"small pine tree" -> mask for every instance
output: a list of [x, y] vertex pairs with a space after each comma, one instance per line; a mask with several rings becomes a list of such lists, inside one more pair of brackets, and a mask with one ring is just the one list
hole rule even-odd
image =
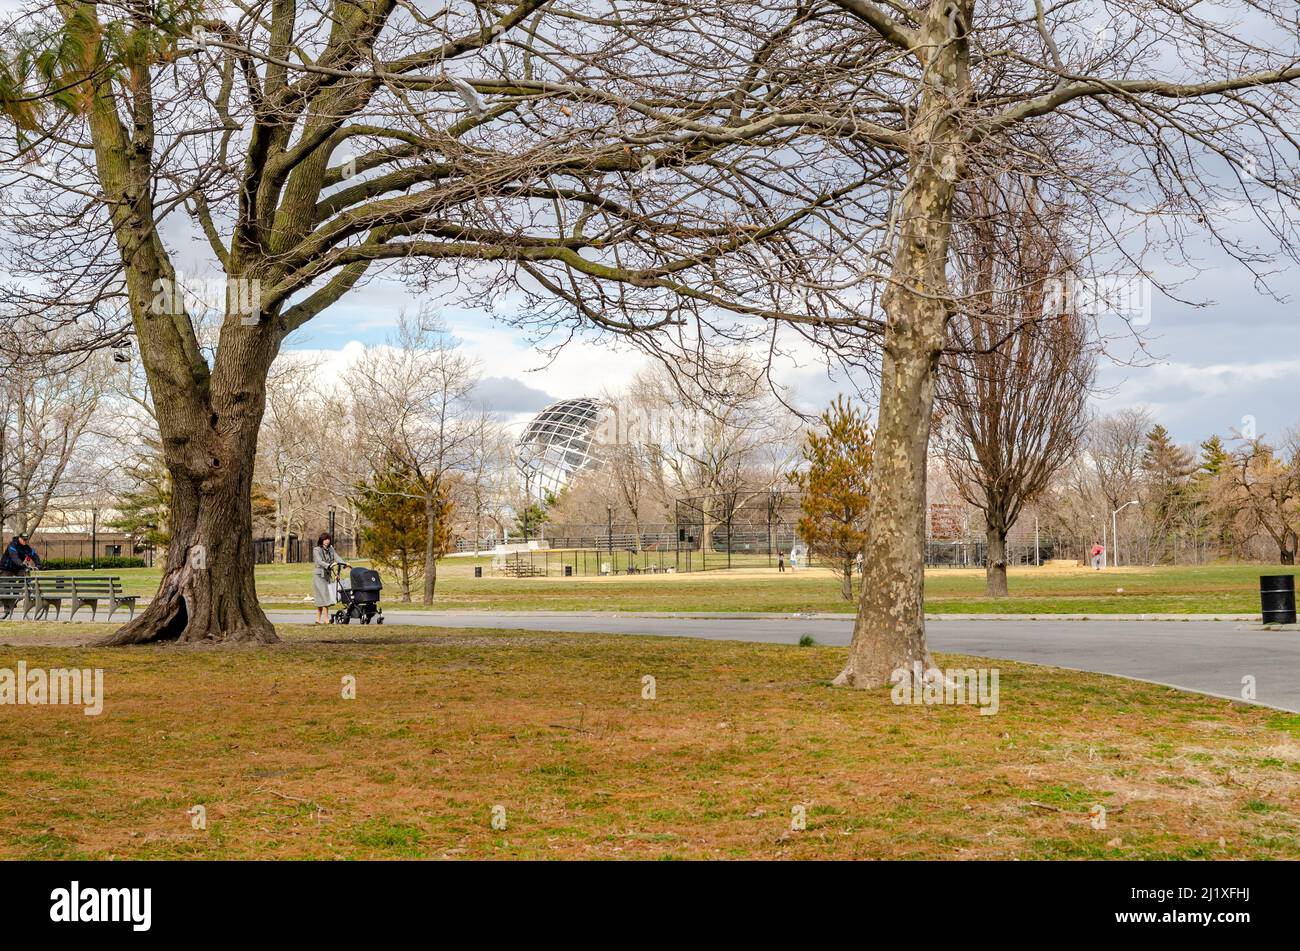
[[1201, 454], [1198, 472], [1212, 478], [1222, 475], [1229, 465], [1230, 455], [1224, 446], [1220, 437], [1216, 433], [1200, 444]]
[[514, 533], [526, 541], [531, 537], [538, 537], [542, 532], [542, 527], [550, 518], [548, 508], [559, 501], [554, 494], [548, 493], [545, 501], [536, 501], [530, 502], [525, 510], [520, 511], [516, 519]]
[[[121, 531], [131, 538], [134, 546], [164, 549], [170, 544], [171, 483], [168, 471], [157, 452], [143, 452], [127, 470], [132, 486], [114, 501], [119, 515], [106, 523], [108, 527]], [[146, 449], [154, 448], [147, 444]]]
[[1189, 451], [1174, 443], [1165, 427], [1157, 423], [1147, 434], [1142, 460], [1142, 466], [1147, 476], [1149, 513], [1152, 520], [1154, 550], [1151, 557], [1163, 559], [1175, 548], [1177, 531], [1188, 521], [1194, 501], [1189, 478], [1197, 471], [1197, 464]]
[[809, 432], [801, 453], [806, 466], [790, 476], [791, 480], [802, 493], [802, 516], [798, 523], [798, 532], [813, 554], [825, 563], [841, 579], [841, 593], [846, 600], [851, 600], [854, 569], [864, 548], [869, 496], [868, 485], [872, 454], [872, 435], [867, 418], [845, 398], [839, 397], [821, 417], [821, 428]]
[[[358, 486], [355, 501], [358, 513], [366, 523], [361, 535], [371, 560], [379, 567], [395, 574], [400, 584], [402, 601], [410, 603], [413, 580], [421, 576], [424, 570], [426, 545], [426, 511], [422, 488], [409, 469], [394, 460], [368, 482]], [[444, 491], [436, 501], [435, 558], [445, 554], [451, 543], [451, 500]]]

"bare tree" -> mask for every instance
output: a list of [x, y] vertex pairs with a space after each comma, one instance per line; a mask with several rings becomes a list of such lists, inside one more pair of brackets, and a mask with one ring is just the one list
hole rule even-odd
[[[782, 402], [789, 394], [774, 392], [763, 378], [763, 367], [745, 354], [714, 354], [708, 364], [696, 363], [676, 380], [653, 369], [640, 372], [631, 383], [630, 419], [622, 442], [637, 451], [626, 460], [642, 475], [663, 479], [662, 496], [703, 496], [703, 544], [712, 544], [712, 533], [726, 521], [727, 515], [782, 482], [798, 455], [802, 420]], [[638, 483], [637, 492], [648, 491], [650, 486]]]
[[[133, 338], [148, 373], [173, 489], [171, 546], [157, 595], [110, 643], [169, 638], [271, 641], [276, 637], [255, 596], [248, 499], [267, 373], [284, 339], [384, 267], [490, 307], [503, 290], [524, 291], [515, 322], [544, 331], [595, 327], [626, 336], [646, 349], [693, 346], [716, 312], [776, 321], [788, 313], [762, 276], [802, 270], [805, 246], [859, 230], [842, 210], [853, 190], [898, 164], [877, 154], [879, 124], [856, 118], [838, 85], [843, 67], [814, 75], [773, 55], [772, 42], [809, 17], [796, 3], [757, 19], [720, 3], [696, 7], [640, 0], [605, 9], [541, 0], [496, 4], [458, 0], [435, 15], [389, 0], [254, 0], [253, 4], [155, 5], [137, 0], [29, 2], [6, 28], [16, 53], [6, 59], [0, 105], [15, 124], [5, 143], [8, 304], [16, 312], [40, 316], [56, 298], [78, 313], [83, 348]], [[219, 293], [193, 293], [162, 230], [181, 217], [206, 239]], [[217, 314], [220, 338], [211, 354], [201, 350], [194, 321], [202, 308]], [[825, 321], [805, 307], [788, 315], [806, 323]]]
[[1300, 541], [1300, 427], [1289, 432], [1284, 449], [1279, 449], [1258, 438], [1248, 440], [1231, 455], [1231, 462], [1223, 477], [1230, 496], [1224, 503], [1231, 510], [1243, 514], [1252, 528], [1266, 533], [1276, 546], [1279, 564], [1294, 565]]
[[[1114, 414], [1100, 417], [1091, 424], [1087, 437], [1087, 457], [1093, 470], [1098, 495], [1105, 507], [1101, 514], [1104, 534], [1120, 516], [1112, 516], [1132, 501], [1140, 502], [1145, 475], [1144, 462], [1146, 435], [1152, 424], [1152, 417], [1148, 411], [1140, 407], [1122, 410]], [[1111, 538], [1111, 554], [1113, 563], [1119, 565], [1119, 551], [1116, 539]]]
[[[477, 411], [477, 419], [471, 427], [470, 461], [461, 479], [457, 480], [457, 509], [468, 514], [473, 536], [473, 553], [479, 554], [487, 522], [497, 522], [496, 516], [507, 497], [512, 446], [506, 431], [493, 416], [481, 407]], [[503, 536], [494, 532], [498, 540]]]
[[[923, 624], [922, 563], [925, 463], [938, 359], [947, 342], [947, 322], [960, 309], [948, 279], [950, 239], [961, 196], [972, 182], [1013, 172], [1037, 175], [1044, 186], [1079, 197], [1079, 207], [1089, 209], [1078, 238], [1093, 229], [1103, 240], [1079, 245], [1084, 257], [1101, 244], [1122, 249], [1111, 213], [1159, 231], [1161, 214], [1181, 212], [1208, 222], [1205, 227], [1241, 258], [1248, 255], [1220, 233], [1209, 209], [1231, 191], [1251, 204], [1294, 260], [1296, 234], [1277, 198], [1295, 200], [1295, 155], [1287, 155], [1298, 113], [1296, 33], [1287, 3], [1240, 3], [1255, 29], [1227, 31], [1192, 8], [1139, 0], [1121, 0], [1081, 22], [1074, 4], [1036, 2], [1031, 12], [1011, 3], [940, 0], [901, 6], [864, 0], [834, 0], [892, 49], [888, 72], [872, 84], [882, 110], [897, 109], [898, 129], [906, 131], [907, 183], [898, 195], [884, 261], [882, 307], [887, 317], [863, 595], [849, 661], [838, 682], [873, 687], [915, 662], [930, 665]], [[1210, 165], [1225, 157], [1242, 164], [1248, 155], [1257, 174], [1226, 181]], [[1129, 178], [1118, 183], [1104, 171], [1119, 164]], [[1165, 233], [1175, 240], [1182, 233], [1176, 222]], [[1151, 279], [1151, 270], [1134, 261], [1136, 271]]]
[[273, 364], [267, 376], [266, 416], [259, 434], [259, 462], [274, 502], [273, 529], [276, 561], [286, 561], [288, 540], [295, 526], [299, 526], [322, 467], [317, 451], [320, 444], [320, 431], [329, 427], [328, 416], [322, 412], [323, 396], [312, 381], [320, 361], [282, 358]]
[[1030, 207], [1036, 200], [1030, 184], [1027, 195], [1016, 182], [1005, 193], [973, 194], [961, 230], [964, 240], [957, 256], [958, 284], [965, 307], [948, 322], [950, 352], [944, 358], [937, 388], [942, 422], [938, 429], [938, 448], [962, 497], [983, 513], [987, 535], [986, 594], [994, 598], [1008, 595], [1006, 538], [1025, 506], [1043, 492], [1053, 475], [1073, 456], [1087, 428], [1086, 408], [1095, 375], [1097, 355], [1087, 318], [1065, 309], [1069, 305], [1060, 292], [1072, 273], [1068, 249], [1059, 246], [1059, 227], [1067, 209]]
[[439, 539], [449, 534], [443, 519], [446, 501], [453, 496], [455, 482], [462, 474], [473, 472], [487, 422], [472, 400], [477, 380], [477, 364], [458, 350], [455, 342], [440, 325], [403, 316], [395, 339], [388, 345], [371, 348], [347, 373], [348, 388], [356, 397], [353, 413], [360, 447], [369, 454], [373, 471], [381, 474], [394, 460], [406, 471], [425, 508], [426, 525], [422, 601], [431, 605], [435, 596]]
[[0, 405], [0, 525], [28, 535], [36, 530], [52, 507], [64, 507], [71, 498], [84, 498], [100, 481], [92, 474], [94, 423], [110, 377], [111, 365], [103, 353], [83, 360], [50, 353], [38, 354], [6, 373], [3, 401]]

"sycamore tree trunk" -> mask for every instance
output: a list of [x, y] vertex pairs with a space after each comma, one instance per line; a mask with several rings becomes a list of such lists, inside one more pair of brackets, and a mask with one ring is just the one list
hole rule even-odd
[[1008, 596], [1006, 539], [1007, 539], [1007, 529], [1004, 523], [990, 518], [987, 529], [986, 596], [993, 598], [1004, 598]]
[[437, 493], [436, 488], [428, 491], [425, 497], [425, 559], [423, 579], [422, 604], [431, 606], [434, 601], [437, 577], [436, 542], [438, 531], [439, 508], [436, 501]]
[[1006, 598], [1006, 534], [1008, 528], [1005, 514], [994, 507], [984, 510], [984, 520], [988, 527], [985, 537], [988, 541], [988, 550], [985, 554], [984, 577], [984, 594], [991, 598]]
[[927, 672], [935, 670], [925, 638], [923, 599], [927, 456], [937, 368], [952, 307], [946, 271], [952, 207], [961, 161], [961, 132], [955, 120], [969, 94], [968, 51], [962, 23], [968, 22], [969, 6], [963, 3], [961, 16], [950, 18], [944, 11], [955, 3], [933, 2], [919, 33], [928, 76], [912, 126], [907, 188], [900, 197], [899, 222], [889, 284], [881, 300], [887, 320], [884, 337], [879, 415], [874, 437], [862, 589], [848, 660], [835, 685], [872, 689], [909, 675], [916, 662]]

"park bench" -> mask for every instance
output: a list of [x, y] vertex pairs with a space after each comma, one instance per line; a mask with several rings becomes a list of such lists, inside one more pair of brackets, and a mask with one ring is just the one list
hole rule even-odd
[[70, 621], [82, 607], [90, 606], [92, 610], [92, 620], [96, 619], [100, 601], [108, 601], [110, 620], [118, 607], [128, 606], [132, 619], [138, 596], [124, 594], [120, 577], [38, 576], [0, 579], [0, 582], [17, 582], [18, 585], [0, 585], [0, 600], [5, 606], [4, 618], [8, 618], [19, 600], [24, 600], [23, 619], [46, 620], [51, 606], [56, 612], [56, 620], [60, 618], [64, 601], [71, 603]]
[[8, 619], [14, 612], [19, 602], [23, 603], [23, 616], [25, 617], [30, 608], [32, 592], [29, 578], [18, 576], [5, 576], [0, 578], [0, 619]]
[[120, 579], [116, 577], [74, 577], [72, 579], [74, 605], [70, 614], [70, 620], [82, 606], [90, 606], [92, 610], [92, 622], [96, 618], [98, 606], [101, 600], [108, 602], [108, 621], [112, 619], [113, 614], [118, 607], [127, 606], [130, 612], [129, 617], [133, 618], [137, 596], [124, 594]]
[[[56, 620], [60, 615], [64, 599], [70, 599], [74, 596], [73, 579], [69, 576], [30, 577], [34, 593], [33, 603], [31, 612], [33, 620], [48, 620], [48, 611], [52, 606], [56, 612]], [[28, 616], [24, 613], [24, 620]]]

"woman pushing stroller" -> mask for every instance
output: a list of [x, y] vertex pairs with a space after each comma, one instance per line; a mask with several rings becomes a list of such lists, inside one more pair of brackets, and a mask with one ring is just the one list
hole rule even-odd
[[334, 575], [336, 567], [350, 567], [340, 559], [333, 545], [332, 536], [327, 532], [320, 534], [317, 543], [313, 550], [313, 598], [317, 613], [316, 624], [325, 624], [330, 610], [336, 601], [334, 585]]

